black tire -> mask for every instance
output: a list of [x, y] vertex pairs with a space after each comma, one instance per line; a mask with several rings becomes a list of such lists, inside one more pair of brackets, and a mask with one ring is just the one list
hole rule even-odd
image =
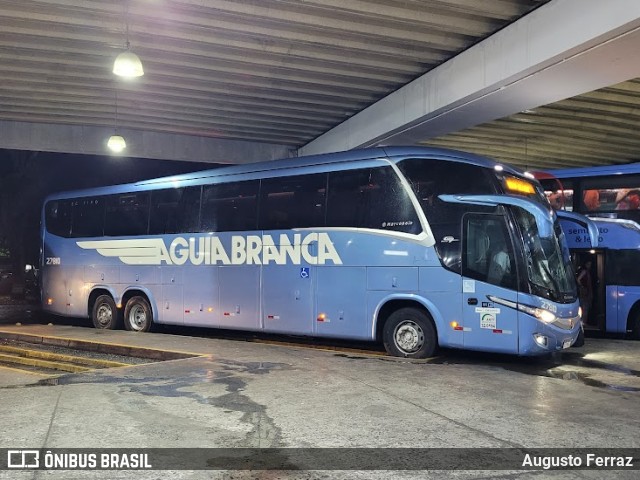
[[427, 358], [434, 355], [438, 347], [436, 331], [432, 321], [426, 313], [418, 309], [409, 307], [400, 309], [391, 314], [385, 323], [383, 331], [383, 340], [386, 351], [393, 356], [412, 358]]
[[636, 310], [634, 314], [634, 318], [631, 319], [631, 338], [636, 340], [640, 340], [640, 310]]
[[147, 300], [143, 297], [139, 296], [135, 296], [128, 300], [125, 308], [124, 321], [126, 330], [138, 332], [147, 332], [151, 330], [153, 323], [152, 310]]
[[97, 298], [93, 306], [91, 316], [94, 327], [98, 329], [109, 329], [111, 330], [119, 328], [120, 324], [120, 314], [114, 301], [110, 295], [99, 295]]

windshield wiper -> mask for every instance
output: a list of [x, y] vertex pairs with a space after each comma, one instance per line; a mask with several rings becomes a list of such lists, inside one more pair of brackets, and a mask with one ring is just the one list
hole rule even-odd
[[[557, 281], [552, 274], [548, 266], [548, 263], [544, 261], [539, 261], [539, 265], [545, 270], [546, 274], [553, 285], [554, 289], [554, 299], [557, 299], [558, 295], [559, 295], [560, 289], [559, 285]], [[551, 293], [551, 289], [549, 289], [550, 294]]]

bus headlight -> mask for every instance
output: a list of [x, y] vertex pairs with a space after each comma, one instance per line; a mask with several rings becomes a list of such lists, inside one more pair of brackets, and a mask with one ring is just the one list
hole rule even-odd
[[488, 295], [488, 299], [499, 304], [522, 311], [536, 318], [546, 324], [554, 323], [558, 318], [555, 314], [547, 310], [518, 303], [500, 298], [492, 295]]
[[518, 304], [518, 308], [526, 313], [535, 317], [544, 323], [549, 324], [555, 322], [557, 318], [555, 314], [547, 310], [528, 306], [522, 304]]

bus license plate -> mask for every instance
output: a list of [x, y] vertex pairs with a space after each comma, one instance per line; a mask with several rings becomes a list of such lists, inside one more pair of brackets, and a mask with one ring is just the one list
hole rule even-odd
[[570, 348], [572, 344], [572, 341], [570, 340], [565, 340], [564, 342], [563, 340], [562, 348], [565, 349]]

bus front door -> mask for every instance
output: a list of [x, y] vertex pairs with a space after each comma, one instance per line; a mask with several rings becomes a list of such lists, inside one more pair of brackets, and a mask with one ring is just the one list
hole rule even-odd
[[466, 214], [464, 220], [462, 307], [463, 313], [464, 348], [509, 353], [518, 353], [518, 330], [517, 311], [496, 303], [491, 299], [496, 297], [516, 304], [518, 296], [514, 253], [505, 219], [502, 215], [486, 214]]

